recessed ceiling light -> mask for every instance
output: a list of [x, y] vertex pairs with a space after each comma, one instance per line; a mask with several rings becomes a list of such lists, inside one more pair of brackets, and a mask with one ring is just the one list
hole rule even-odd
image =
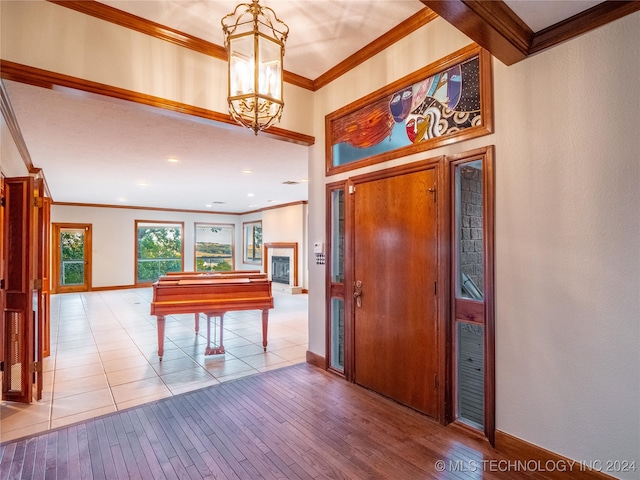
[[168, 160], [167, 161], [171, 163], [178, 163], [179, 161], [178, 159], [174, 158], [168, 158]]
[[210, 204], [206, 204], [205, 206], [206, 208], [210, 208], [213, 206]]
[[252, 170], [248, 169], [244, 169], [243, 168], [242, 173], [249, 174], [253, 173], [252, 172]]
[[126, 198], [122, 197], [118, 199], [120, 200], [118, 201], [122, 202], [126, 202]]
[[144, 182], [140, 182], [139, 181], [138, 186], [144, 187], [148, 186], [148, 183]]
[[307, 181], [308, 183], [308, 178], [303, 178], [299, 180], [301, 181], [300, 182], [306, 183]]
[[248, 195], [249, 197], [253, 197], [255, 195], [253, 193], [249, 193]]

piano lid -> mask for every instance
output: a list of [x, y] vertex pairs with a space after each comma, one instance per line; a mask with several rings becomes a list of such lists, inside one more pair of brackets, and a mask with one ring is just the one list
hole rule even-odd
[[199, 278], [195, 279], [186, 279], [180, 280], [176, 283], [181, 286], [184, 285], [209, 285], [230, 284], [247, 283], [251, 283], [251, 280], [247, 278]]

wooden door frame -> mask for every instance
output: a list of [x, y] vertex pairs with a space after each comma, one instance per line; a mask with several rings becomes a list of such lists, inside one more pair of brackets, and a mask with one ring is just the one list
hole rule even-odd
[[484, 285], [483, 315], [484, 323], [484, 357], [485, 363], [484, 386], [484, 434], [490, 443], [495, 446], [495, 282], [494, 273], [495, 251], [495, 181], [494, 146], [488, 146], [446, 157], [445, 179], [447, 203], [451, 250], [449, 254], [451, 278], [448, 297], [449, 305], [448, 311], [450, 338], [448, 342], [450, 346], [448, 368], [448, 379], [446, 391], [448, 408], [446, 422], [453, 422], [464, 430], [478, 431], [457, 420], [457, 409], [455, 365], [457, 353], [454, 334], [456, 302], [456, 286], [453, 277], [456, 267], [457, 259], [453, 244], [455, 240], [455, 209], [453, 204], [455, 193], [455, 180], [453, 172], [458, 165], [479, 160], [483, 163], [482, 175], [483, 185], [482, 191], [484, 224], [483, 229], [484, 253], [483, 257]]
[[[4, 369], [5, 351], [4, 335], [5, 329], [5, 316], [4, 314], [5, 308], [5, 263], [5, 194], [4, 175], [0, 174], [0, 259], [0, 363], [3, 367], [0, 371]], [[0, 372], [0, 380], [4, 374]]]
[[[337, 252], [334, 252], [333, 243], [336, 224], [333, 217], [334, 208], [333, 197], [334, 192], [342, 190], [344, 193], [344, 207], [343, 215], [346, 215], [346, 197], [348, 194], [347, 181], [338, 181], [325, 185], [326, 191], [326, 205], [325, 230], [326, 238], [325, 243], [326, 263], [327, 267], [325, 279], [325, 299], [326, 325], [325, 348], [324, 368], [344, 377], [349, 381], [353, 381], [349, 374], [353, 367], [347, 368], [348, 360], [344, 357], [342, 370], [336, 368], [332, 365], [333, 351], [332, 342], [333, 308], [332, 303], [334, 299], [338, 299], [342, 301], [345, 318], [346, 321], [346, 311], [345, 296], [346, 288], [345, 277], [340, 281], [333, 281], [333, 259]], [[347, 353], [346, 342], [346, 338], [343, 338], [344, 343], [343, 348], [345, 354]], [[346, 275], [346, 265], [343, 265], [343, 274]], [[346, 227], [346, 218], [343, 218], [343, 227]], [[346, 259], [346, 251], [343, 251], [343, 258]], [[345, 236], [344, 240], [346, 240], [346, 232], [343, 232]]]
[[[332, 293], [341, 293], [344, 302], [345, 316], [344, 335], [345, 349], [344, 370], [343, 374], [346, 380], [355, 382], [354, 322], [355, 318], [355, 303], [352, 296], [355, 270], [354, 239], [355, 214], [353, 197], [349, 194], [360, 183], [429, 168], [436, 167], [437, 256], [437, 277], [438, 293], [437, 304], [438, 354], [440, 387], [438, 391], [438, 415], [436, 420], [443, 424], [461, 425], [455, 419], [455, 412], [453, 322], [452, 314], [454, 298], [451, 294], [453, 273], [453, 239], [452, 168], [458, 163], [482, 158], [485, 185], [483, 196], [486, 222], [485, 299], [486, 332], [485, 349], [485, 421], [484, 436], [493, 445], [495, 441], [495, 305], [494, 265], [495, 253], [494, 241], [495, 219], [495, 183], [494, 146], [489, 146], [450, 156], [440, 156], [400, 166], [348, 178], [344, 181], [327, 184], [327, 212], [331, 212], [330, 192], [341, 187], [345, 192], [344, 286], [339, 292], [334, 292], [331, 288], [330, 269], [326, 274], [327, 289], [326, 296], [326, 312], [327, 352], [330, 352], [331, 330], [330, 305]], [[326, 226], [327, 264], [332, 264], [332, 253], [329, 247], [332, 233], [331, 221], [327, 213]], [[472, 436], [481, 432], [462, 426]], [[331, 371], [329, 359], [325, 358], [326, 368]]]
[[[76, 223], [51, 223], [52, 232], [51, 239], [51, 255], [52, 263], [51, 286], [51, 293], [64, 293], [88, 291], [92, 291], [92, 224]], [[85, 267], [84, 272], [85, 282], [82, 286], [64, 287], [60, 286], [60, 231], [63, 229], [79, 229], [85, 231]]]
[[[50, 305], [51, 283], [51, 259], [50, 255], [51, 235], [51, 220], [50, 215], [52, 202], [50, 197], [46, 197], [42, 196], [43, 205], [41, 210], [42, 220], [39, 224], [39, 260], [40, 264], [39, 268], [42, 276], [39, 312], [41, 310], [43, 319], [42, 328], [42, 354], [44, 358], [50, 355]], [[43, 186], [42, 195], [44, 195], [44, 184]]]

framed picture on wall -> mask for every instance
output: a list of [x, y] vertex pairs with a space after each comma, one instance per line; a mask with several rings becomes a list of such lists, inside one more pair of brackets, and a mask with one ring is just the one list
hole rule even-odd
[[254, 222], [249, 222], [243, 223], [243, 262], [253, 264], [262, 264], [262, 221], [256, 221]]
[[493, 132], [492, 85], [491, 54], [474, 43], [330, 114], [325, 117], [326, 141], [326, 173], [330, 175], [393, 159], [488, 134]]

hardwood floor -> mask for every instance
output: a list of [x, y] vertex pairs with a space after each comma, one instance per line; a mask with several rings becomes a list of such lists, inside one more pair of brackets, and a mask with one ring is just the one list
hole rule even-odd
[[206, 355], [206, 321], [202, 317], [200, 333], [195, 336], [193, 315], [175, 315], [168, 317], [165, 335], [165, 354], [162, 363], [158, 359], [156, 319], [149, 314], [152, 288], [130, 289], [51, 295], [51, 353], [43, 362], [44, 379], [43, 398], [30, 404], [0, 401], [0, 443], [118, 411], [148, 402], [272, 369], [305, 362], [308, 343], [308, 302], [306, 294], [294, 295], [274, 291], [274, 307], [269, 314], [269, 342], [267, 353], [262, 350], [261, 311], [233, 311], [225, 315], [225, 355]]
[[441, 426], [423, 415], [308, 364], [304, 363], [237, 379], [148, 403], [0, 445], [0, 478], [117, 479], [164, 479], [258, 479], [262, 478], [303, 479], [347, 478], [358, 479], [456, 479], [541, 478], [545, 476], [513, 471], [504, 472], [481, 467], [483, 460], [495, 462], [506, 459], [485, 443], [476, 441], [453, 429]]

